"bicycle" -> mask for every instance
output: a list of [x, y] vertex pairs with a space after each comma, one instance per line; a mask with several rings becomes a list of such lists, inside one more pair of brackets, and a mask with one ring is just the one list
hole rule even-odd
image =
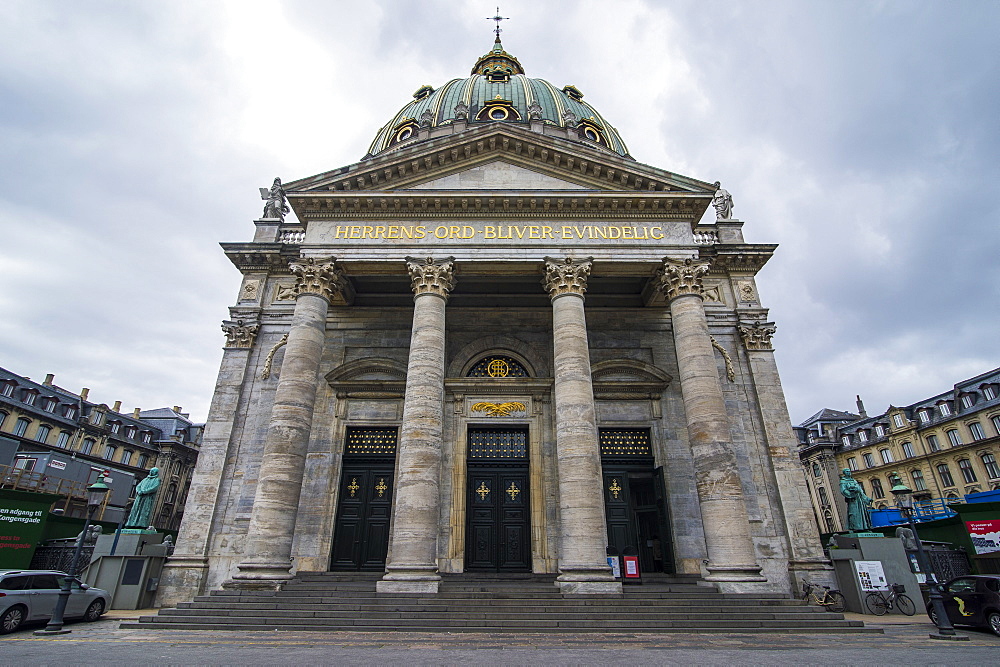
[[891, 590], [887, 596], [880, 591], [875, 591], [868, 594], [865, 599], [866, 606], [871, 613], [880, 616], [895, 608], [907, 616], [912, 616], [915, 612], [915, 606], [911, 598], [904, 594], [905, 587], [901, 584], [891, 584]]
[[838, 590], [825, 586], [814, 584], [807, 581], [803, 581], [803, 599], [807, 600], [809, 604], [818, 605], [826, 607], [828, 611], [839, 613], [846, 611], [846, 600], [843, 594]]

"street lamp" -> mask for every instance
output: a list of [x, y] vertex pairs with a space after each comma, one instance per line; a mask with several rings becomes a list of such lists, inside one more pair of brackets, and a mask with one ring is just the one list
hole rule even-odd
[[83, 530], [78, 538], [74, 553], [70, 562], [67, 575], [63, 580], [59, 595], [50, 620], [44, 629], [35, 631], [34, 635], [53, 635], [70, 633], [72, 631], [63, 628], [64, 620], [64, 614], [71, 591], [72, 584], [76, 575], [76, 571], [83, 544], [89, 531], [90, 523], [94, 514], [103, 501], [110, 489], [105, 482], [107, 473], [102, 473], [94, 483], [87, 487], [87, 503], [88, 509]]
[[967, 640], [968, 636], [958, 635], [951, 623], [945, 608], [940, 586], [930, 561], [923, 548], [914, 520], [912, 490], [906, 486], [898, 475], [894, 475], [894, 485], [890, 491], [895, 497], [897, 506], [903, 516], [907, 521], [914, 538], [916, 545], [919, 565], [925, 573], [928, 586], [928, 597], [934, 611], [934, 621], [938, 631], [929, 635], [933, 639], [956, 640]]

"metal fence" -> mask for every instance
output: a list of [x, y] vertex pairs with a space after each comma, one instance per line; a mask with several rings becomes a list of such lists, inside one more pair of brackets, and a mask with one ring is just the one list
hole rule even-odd
[[[41, 569], [56, 570], [68, 573], [75, 548], [75, 543], [71, 545], [43, 546], [36, 547], [29, 569]], [[81, 550], [81, 554], [77, 564], [77, 570], [81, 571], [90, 563], [94, 549], [94, 545], [84, 545]]]

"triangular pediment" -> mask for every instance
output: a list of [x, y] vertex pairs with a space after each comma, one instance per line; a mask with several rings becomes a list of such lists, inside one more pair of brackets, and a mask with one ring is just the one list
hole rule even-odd
[[459, 170], [421, 182], [414, 183], [399, 189], [422, 190], [577, 190], [596, 189], [584, 185], [521, 166], [510, 161], [499, 158], [487, 163]]
[[[551, 184], [554, 190], [583, 189], [625, 193], [674, 193], [685, 196], [712, 196], [716, 189], [709, 183], [656, 168], [586, 144], [547, 135], [518, 126], [491, 124], [444, 137], [417, 142], [358, 163], [285, 184], [285, 189], [294, 205], [294, 195], [395, 191], [406, 189], [431, 189], [427, 184], [436, 181], [449, 184], [446, 189], [470, 189], [450, 187], [455, 181], [447, 178], [456, 174], [486, 174], [487, 170], [477, 172], [472, 170], [498, 161], [509, 165], [507, 173], [528, 176], [525, 171], [549, 177], [551, 181], [536, 177], [537, 181]], [[501, 178], [500, 170], [494, 167], [491, 176]], [[493, 186], [473, 189], [500, 189]]]

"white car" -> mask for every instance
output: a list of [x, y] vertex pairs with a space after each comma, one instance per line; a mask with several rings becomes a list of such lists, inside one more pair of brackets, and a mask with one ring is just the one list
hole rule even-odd
[[[63, 581], [67, 574], [52, 570], [0, 570], [0, 634], [14, 632], [25, 622], [49, 620], [56, 604]], [[95, 621], [104, 613], [109, 604], [111, 597], [107, 591], [91, 587], [74, 579], [63, 618], [81, 618], [87, 621]]]

